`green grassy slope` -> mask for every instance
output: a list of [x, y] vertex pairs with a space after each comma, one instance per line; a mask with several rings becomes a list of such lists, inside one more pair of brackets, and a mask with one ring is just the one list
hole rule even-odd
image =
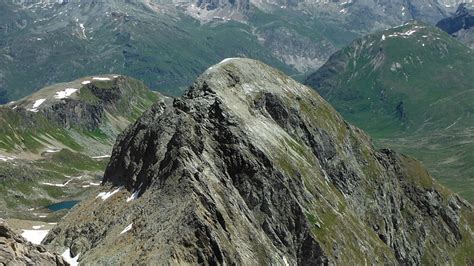
[[412, 155], [422, 160], [439, 180], [473, 202], [474, 190], [471, 185], [474, 179], [473, 159], [470, 155], [474, 149], [472, 135], [474, 122], [471, 114], [474, 110], [472, 103], [474, 96], [474, 55], [472, 51], [439, 29], [417, 22], [410, 23], [356, 40], [349, 46], [334, 54], [323, 67], [309, 77], [305, 82], [319, 92], [349, 120], [368, 131], [380, 145], [388, 145]]
[[[43, 206], [59, 201], [85, 198], [91, 189], [99, 184], [117, 135], [126, 127], [135, 120], [154, 103], [162, 98], [159, 94], [151, 91], [140, 81], [128, 77], [115, 75], [101, 75], [103, 76], [85, 77], [71, 82], [55, 84], [44, 88], [18, 101], [0, 106], [0, 195], [0, 214], [4, 217], [53, 219], [55, 215], [48, 212]], [[78, 90], [65, 98], [57, 99], [58, 93], [64, 92], [66, 88]], [[33, 111], [33, 107], [38, 100], [45, 100]]]

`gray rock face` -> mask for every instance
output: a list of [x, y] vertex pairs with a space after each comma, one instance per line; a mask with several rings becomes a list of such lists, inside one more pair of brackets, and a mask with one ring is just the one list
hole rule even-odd
[[326, 264], [403, 264], [473, 262], [473, 255], [461, 252], [472, 247], [472, 209], [470, 205], [437, 184], [417, 161], [389, 150], [375, 151], [368, 136], [342, 119], [338, 113], [315, 92], [262, 63], [247, 59], [230, 59], [208, 69], [194, 84], [185, 95], [171, 103], [157, 103], [117, 140], [103, 183], [104, 193], [83, 202], [46, 236], [45, 243], [54, 250], [62, 251], [68, 248], [80, 254], [81, 263], [116, 264], [167, 262], [174, 264], [217, 264], [270, 265], [296, 264], [303, 265]]
[[440, 28], [467, 45], [472, 48], [474, 48], [474, 11], [469, 9], [465, 4], [461, 4], [453, 16], [441, 20], [435, 25]]
[[30, 243], [22, 237], [14, 233], [4, 222], [0, 220], [0, 265], [68, 265], [60, 255], [48, 252], [42, 245], [35, 245]]

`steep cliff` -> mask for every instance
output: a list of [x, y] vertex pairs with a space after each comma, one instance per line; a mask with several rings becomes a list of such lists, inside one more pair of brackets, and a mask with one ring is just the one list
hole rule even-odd
[[79, 256], [79, 262], [106, 264], [150, 263], [154, 262], [220, 264], [298, 264], [302, 265], [327, 263], [346, 264], [366, 264], [473, 263], [472, 206], [435, 182], [418, 161], [390, 150], [376, 150], [365, 133], [344, 121], [338, 113], [314, 91], [264, 64], [248, 59], [227, 59], [207, 70], [182, 97], [170, 103], [157, 103], [119, 137], [104, 178], [101, 193], [84, 201], [70, 213], [47, 236], [44, 243], [53, 250], [63, 252], [69, 248], [71, 257]]

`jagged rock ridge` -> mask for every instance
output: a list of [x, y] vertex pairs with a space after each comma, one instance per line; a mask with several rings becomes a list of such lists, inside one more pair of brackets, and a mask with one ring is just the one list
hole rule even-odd
[[21, 236], [16, 234], [8, 227], [4, 221], [0, 219], [0, 264], [3, 265], [68, 265], [61, 256], [55, 253], [53, 254], [48, 252], [43, 246], [31, 244]]
[[72, 257], [80, 254], [81, 263], [149, 263], [159, 261], [182, 264], [312, 264], [335, 263], [401, 264], [472, 262], [472, 206], [437, 184], [417, 161], [389, 150], [375, 150], [368, 136], [343, 120], [339, 114], [315, 92], [262, 63], [248, 59], [228, 59], [207, 70], [182, 97], [169, 104], [157, 103], [118, 139], [103, 182], [105, 192], [80, 204], [46, 237], [45, 242], [50, 248], [61, 252], [70, 247]]

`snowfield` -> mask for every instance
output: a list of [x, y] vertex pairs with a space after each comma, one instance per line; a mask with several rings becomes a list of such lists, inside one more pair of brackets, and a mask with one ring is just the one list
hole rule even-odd
[[111, 79], [107, 77], [93, 77], [93, 80], [104, 81], [110, 81]]
[[39, 107], [43, 104], [46, 99], [38, 99], [40, 100], [36, 100], [31, 109], [29, 109], [29, 111], [34, 112], [38, 112], [38, 109], [37, 108]]
[[61, 256], [62, 256], [64, 260], [72, 266], [75, 266], [79, 265], [78, 261], [80, 254], [80, 252], [75, 258], [71, 257], [70, 250], [69, 248], [63, 252]]
[[120, 191], [121, 188], [117, 188], [117, 189], [111, 192], [103, 192], [99, 193], [97, 197], [95, 198], [99, 198], [99, 197], [104, 201], [113, 195]]
[[53, 97], [57, 99], [62, 99], [67, 98], [73, 94], [78, 90], [74, 88], [66, 88], [65, 90], [56, 92], [56, 95]]
[[125, 233], [132, 229], [133, 223], [130, 224], [126, 227], [124, 228], [120, 234], [120, 235]]
[[134, 200], [138, 198], [139, 191], [135, 191], [130, 197], [128, 197], [126, 201], [129, 202]]
[[41, 244], [41, 242], [45, 237], [48, 234], [49, 230], [23, 230], [23, 233], [21, 234], [25, 239], [34, 244]]
[[11, 161], [15, 159], [15, 157], [6, 156], [0, 155], [0, 161], [6, 162]]

